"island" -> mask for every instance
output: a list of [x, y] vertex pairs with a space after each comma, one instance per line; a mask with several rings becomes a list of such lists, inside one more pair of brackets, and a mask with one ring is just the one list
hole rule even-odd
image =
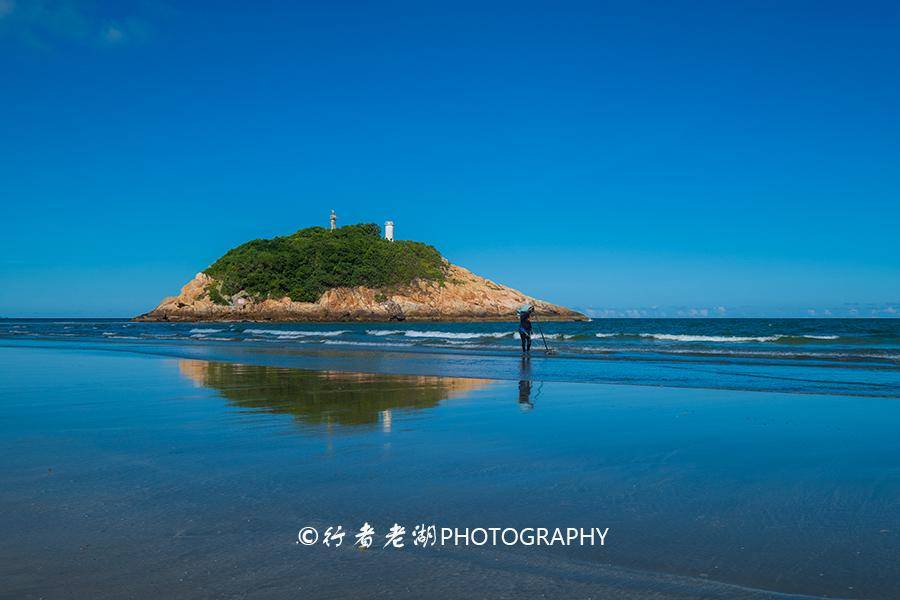
[[522, 304], [533, 304], [538, 317], [547, 320], [589, 320], [586, 316], [574, 310], [536, 299], [519, 291], [478, 276], [446, 260], [434, 247], [421, 242], [393, 239], [392, 230], [386, 239], [377, 224], [355, 224], [329, 229], [312, 226], [287, 236], [253, 240], [230, 250], [185, 285], [177, 296], [167, 297], [154, 309], [133, 319], [139, 321], [277, 321], [281, 322], [388, 321], [491, 321], [512, 318]]

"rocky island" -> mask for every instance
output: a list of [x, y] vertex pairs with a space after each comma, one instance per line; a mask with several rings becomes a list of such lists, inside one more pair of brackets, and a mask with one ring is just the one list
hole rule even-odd
[[134, 318], [140, 321], [486, 321], [512, 318], [520, 304], [533, 303], [539, 318], [551, 320], [587, 320], [586, 316], [573, 310], [536, 299], [514, 289], [492, 282], [448, 261], [432, 246], [420, 242], [384, 239], [376, 224], [356, 224], [330, 230], [320, 227], [306, 228], [288, 236], [254, 240], [232, 249], [185, 285], [177, 296], [167, 297], [154, 310]]

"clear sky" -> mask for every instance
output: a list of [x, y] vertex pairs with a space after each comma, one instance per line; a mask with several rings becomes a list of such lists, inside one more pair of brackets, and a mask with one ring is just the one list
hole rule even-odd
[[857, 302], [867, 312], [891, 316], [900, 306], [900, 2], [458, 2], [101, 2], [0, 0], [0, 205], [0, 316], [128, 316], [148, 310], [231, 247], [252, 238], [285, 234], [309, 225], [325, 225], [333, 207], [343, 223], [396, 221], [396, 237], [430, 242], [453, 262], [542, 298], [607, 314], [725, 308], [715, 314], [821, 314]]

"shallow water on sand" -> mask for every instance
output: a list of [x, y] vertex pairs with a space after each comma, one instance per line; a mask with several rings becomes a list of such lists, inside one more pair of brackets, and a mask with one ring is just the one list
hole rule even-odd
[[[596, 382], [725, 389], [900, 397], [900, 319], [717, 319], [599, 319], [591, 322], [537, 323], [533, 349], [534, 357], [551, 359], [533, 362], [534, 377], [542, 380]], [[0, 319], [0, 345], [66, 344], [191, 357], [317, 369], [513, 379], [519, 378], [517, 361], [510, 359], [520, 353], [515, 322], [479, 323], [138, 323], [120, 319], [98, 320]]]
[[469, 352], [384, 350], [368, 348], [325, 347], [257, 346], [232, 343], [143, 340], [136, 341], [110, 340], [82, 340], [62, 341], [39, 339], [0, 340], [0, 348], [49, 348], [95, 350], [121, 354], [128, 353], [306, 369], [408, 375], [475, 377], [490, 379], [607, 383], [652, 386], [845, 395], [900, 398], [900, 366], [874, 365], [856, 362], [824, 363], [809, 361], [725, 360], [684, 356], [655, 358], [634, 356], [586, 359], [582, 357], [533, 352], [529, 360], [520, 360], [519, 354]]
[[[361, 374], [90, 350], [0, 347], [0, 450], [5, 458], [0, 465], [0, 594], [15, 597], [193, 597], [215, 595], [342, 597], [363, 595], [483, 597], [496, 595], [649, 598], [764, 598], [775, 592], [829, 597], [896, 598], [900, 592], [900, 500], [900, 405], [895, 398], [692, 389], [539, 381]], [[610, 527], [604, 547], [381, 548], [384, 534], [393, 523], [457, 527]], [[368, 551], [295, 544], [299, 528], [342, 525], [351, 537], [365, 520], [377, 529], [375, 547]]]

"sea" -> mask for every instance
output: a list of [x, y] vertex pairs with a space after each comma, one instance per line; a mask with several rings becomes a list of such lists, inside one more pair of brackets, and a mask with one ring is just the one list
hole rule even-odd
[[900, 319], [801, 319], [598, 319], [587, 322], [536, 322], [531, 355], [526, 364], [509, 358], [522, 356], [515, 322], [457, 323], [394, 322], [390, 323], [274, 323], [246, 322], [182, 323], [143, 323], [120, 319], [0, 319], [0, 345], [63, 344], [102, 349], [303, 368], [407, 374], [652, 385], [898, 397], [900, 393]]
[[[410, 598], [611, 598], [631, 600], [771, 600], [827, 598], [900, 599], [900, 320], [826, 319], [597, 320], [577, 323], [538, 323], [531, 355], [522, 357], [514, 323], [139, 323], [121, 319], [0, 320], [0, 598]], [[538, 545], [466, 542], [465, 531], [604, 530], [604, 544]], [[428, 545], [428, 530], [462, 532], [462, 543]], [[371, 547], [356, 542], [371, 530]]]

